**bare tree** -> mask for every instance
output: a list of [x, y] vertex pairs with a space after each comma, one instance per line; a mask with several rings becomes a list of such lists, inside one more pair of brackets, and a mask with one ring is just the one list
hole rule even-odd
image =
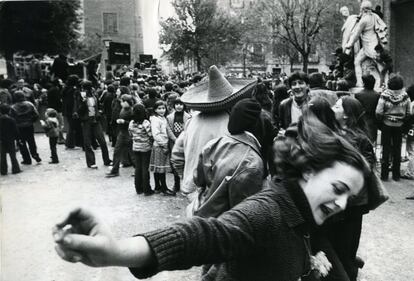
[[332, 1], [326, 0], [260, 0], [258, 4], [258, 9], [261, 15], [267, 18], [272, 29], [274, 37], [283, 40], [289, 44], [300, 53], [303, 63], [303, 70], [306, 72], [308, 68], [309, 56], [315, 49], [318, 42], [318, 36], [325, 22], [330, 10], [332, 11]]

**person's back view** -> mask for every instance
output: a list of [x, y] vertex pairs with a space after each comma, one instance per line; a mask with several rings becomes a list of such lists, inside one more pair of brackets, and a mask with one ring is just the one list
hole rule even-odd
[[257, 192], [262, 188], [262, 184], [264, 169], [264, 165], [261, 153], [259, 140], [253, 135], [255, 127], [260, 121], [261, 105], [255, 101], [248, 98], [237, 103], [232, 110], [228, 124], [228, 130], [230, 134], [210, 141], [205, 145], [199, 156], [198, 164], [194, 174], [194, 182], [198, 188], [198, 197], [190, 206], [194, 215], [202, 217], [216, 217], [235, 206], [249, 196]]
[[362, 80], [364, 85], [364, 89], [359, 92], [355, 94], [355, 98], [361, 103], [365, 110], [365, 117], [369, 131], [369, 137], [372, 143], [376, 142], [378, 126], [377, 121], [375, 115], [375, 111], [380, 95], [374, 90], [375, 80], [374, 76], [369, 74], [362, 76]]

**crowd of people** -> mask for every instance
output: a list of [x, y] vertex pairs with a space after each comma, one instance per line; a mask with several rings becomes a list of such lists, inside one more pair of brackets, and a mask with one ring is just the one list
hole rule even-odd
[[[87, 169], [98, 169], [94, 150], [100, 149], [104, 165], [110, 168], [103, 176], [108, 178], [120, 176], [120, 168], [133, 165], [135, 193], [148, 196], [158, 193], [173, 197], [179, 191], [190, 199], [187, 214], [192, 220], [118, 242], [102, 225], [102, 233], [90, 233], [97, 218], [87, 210], [76, 209], [54, 228], [56, 251], [63, 259], [95, 266], [115, 265], [130, 266], [133, 274], [139, 278], [150, 276], [162, 270], [182, 269], [203, 264], [203, 280], [266, 280], [275, 274], [286, 277], [281, 280], [314, 280], [312, 276], [326, 276], [327, 280], [356, 280], [358, 269], [364, 263], [357, 255], [363, 215], [376, 208], [388, 198], [381, 181], [387, 181], [391, 170], [393, 180], [414, 179], [413, 116], [414, 86], [405, 87], [403, 77], [398, 74], [391, 75], [385, 88], [380, 92], [374, 91], [375, 79], [372, 75], [363, 75], [364, 88], [357, 93], [342, 89], [336, 91], [326, 88], [327, 82], [321, 73], [295, 72], [282, 81], [272, 82], [249, 78], [227, 78], [213, 65], [207, 74], [192, 75], [188, 81], [180, 81], [173, 76], [129, 74], [125, 71], [118, 76], [109, 73], [104, 80], [91, 81], [79, 79], [76, 75], [69, 75], [64, 83], [58, 77], [45, 87], [4, 79], [0, 81], [0, 98], [1, 174], [8, 174], [6, 155], [10, 156], [13, 174], [22, 171], [16, 157], [16, 142], [25, 166], [42, 160], [37, 151], [33, 124], [40, 118], [41, 124], [49, 139], [52, 165], [59, 163], [59, 143], [69, 150], [79, 147], [84, 150]], [[376, 175], [377, 130], [381, 130], [382, 149], [380, 179]], [[405, 135], [409, 163], [406, 170], [400, 171], [402, 139]], [[174, 174], [174, 187], [167, 187], [166, 173]], [[44, 116], [38, 116], [41, 104], [45, 109]], [[314, 263], [320, 258], [325, 261], [321, 267]], [[111, 158], [107, 140], [114, 149]], [[151, 171], [154, 185], [149, 184]]]
[[[376, 173], [375, 139], [368, 128], [365, 104], [365, 95], [342, 91], [338, 94], [323, 87], [311, 88], [310, 84], [323, 78], [318, 72], [309, 76], [302, 72], [295, 72], [273, 90], [265, 82], [254, 79], [227, 78], [213, 65], [206, 78], [188, 88], [174, 103], [176, 112], [188, 107], [191, 118], [182, 123], [183, 130], [176, 138], [170, 154], [167, 149], [169, 121], [164, 118], [168, 105], [161, 101], [139, 103], [133, 107], [129, 128], [139, 132], [133, 139], [133, 144], [144, 147], [142, 155], [148, 165], [143, 172], [153, 171], [155, 185], [163, 186], [163, 173], [173, 170], [184, 179], [181, 190], [191, 201], [187, 209], [188, 221], [126, 239], [116, 240], [101, 221], [87, 209], [75, 209], [61, 222], [56, 225], [53, 231], [57, 252], [62, 259], [72, 262], [81, 262], [91, 266], [126, 265], [137, 278], [146, 278], [164, 270], [185, 269], [195, 265], [203, 265], [202, 280], [268, 280], [275, 276], [282, 280], [316, 280], [322, 276], [327, 280], [357, 280], [358, 270], [365, 263], [357, 256], [363, 216], [377, 207], [387, 199], [386, 191]], [[378, 124], [385, 123], [403, 112], [394, 107], [406, 108], [408, 95], [403, 89], [403, 78], [399, 75], [392, 75], [383, 94], [376, 93], [376, 106], [371, 104], [371, 97], [367, 98]], [[390, 165], [384, 155], [380, 177], [387, 181], [384, 170], [388, 171]], [[397, 103], [387, 104], [387, 95], [401, 95]], [[153, 115], [146, 119], [146, 104], [152, 104]], [[142, 175], [143, 189], [152, 190], [148, 186], [147, 175]], [[411, 115], [411, 109], [403, 111], [405, 124]], [[393, 167], [393, 180], [400, 180], [400, 173]], [[171, 156], [170, 165], [156, 166], [156, 162], [167, 164]], [[154, 140], [151, 152], [149, 142], [151, 135]], [[364, 91], [373, 91], [368, 82]], [[92, 226], [97, 226], [101, 230], [92, 232]], [[373, 76], [366, 76], [364, 81], [371, 81]], [[401, 161], [393, 155], [393, 161]], [[181, 108], [176, 107], [178, 99]]]

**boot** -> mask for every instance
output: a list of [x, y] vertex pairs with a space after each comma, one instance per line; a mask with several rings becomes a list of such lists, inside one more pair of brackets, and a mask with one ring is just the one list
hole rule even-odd
[[169, 196], [174, 196], [176, 195], [174, 191], [169, 190], [166, 184], [166, 174], [164, 173], [161, 174], [159, 174], [161, 185], [161, 190], [164, 195]]
[[381, 169], [381, 180], [386, 181], [388, 180], [388, 176], [389, 172], [388, 168], [388, 164], [384, 164], [386, 163], [382, 164]]
[[154, 191], [155, 193], [159, 193], [161, 192], [161, 188], [160, 175], [159, 173], [154, 173], [154, 179], [155, 187]]
[[178, 175], [174, 175], [174, 192], [176, 192], [180, 191], [180, 177]]

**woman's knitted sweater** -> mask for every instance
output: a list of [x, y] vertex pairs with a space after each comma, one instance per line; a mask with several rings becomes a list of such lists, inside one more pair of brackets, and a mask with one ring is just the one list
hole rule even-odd
[[[129, 268], [136, 278], [147, 278], [161, 271], [187, 269], [195, 265], [208, 264], [214, 264], [215, 270], [210, 270], [215, 276], [204, 275], [202, 280], [249, 280], [253, 281], [267, 280], [296, 281], [310, 272], [308, 233], [310, 229], [311, 213], [306, 198], [298, 185], [283, 182], [250, 197], [218, 218], [205, 219], [196, 217], [184, 223], [178, 223], [166, 228], [143, 234], [153, 251], [155, 258], [153, 265], [146, 268]], [[298, 210], [297, 204], [301, 206]]]

